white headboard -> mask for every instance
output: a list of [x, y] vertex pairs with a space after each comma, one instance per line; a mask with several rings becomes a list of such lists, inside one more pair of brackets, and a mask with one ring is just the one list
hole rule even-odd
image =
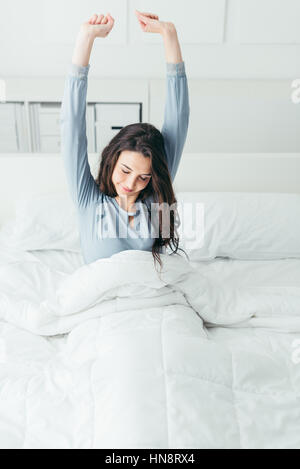
[[[233, 192], [267, 192], [300, 193], [300, 154], [296, 153], [251, 154], [241, 153], [195, 154], [183, 153], [180, 166], [174, 182], [174, 191]], [[34, 194], [65, 193], [68, 197], [68, 189], [61, 156], [57, 154], [0, 154], [0, 225], [10, 218], [14, 216], [15, 201], [24, 194]], [[95, 176], [99, 162], [99, 156], [92, 153], [89, 157], [92, 172]]]

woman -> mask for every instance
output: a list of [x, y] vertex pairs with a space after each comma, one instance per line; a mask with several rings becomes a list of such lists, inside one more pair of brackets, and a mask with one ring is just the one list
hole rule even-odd
[[[168, 245], [176, 254], [179, 241], [175, 234], [176, 200], [172, 185], [179, 164], [187, 133], [189, 120], [189, 98], [187, 80], [176, 29], [172, 23], [159, 21], [158, 15], [136, 12], [136, 16], [143, 31], [161, 34], [165, 45], [167, 76], [167, 94], [163, 127], [161, 132], [149, 123], [134, 123], [123, 128], [111, 141], [102, 152], [99, 172], [96, 181], [92, 178], [87, 155], [86, 119], [86, 97], [90, 55], [95, 38], [105, 38], [113, 28], [115, 19], [110, 15], [95, 15], [87, 22], [82, 24], [76, 42], [69, 74], [66, 79], [63, 101], [61, 111], [61, 137], [63, 158], [72, 198], [78, 210], [80, 235], [83, 256], [85, 263], [90, 263], [98, 259], [111, 256], [121, 251], [131, 249], [152, 251], [153, 258], [161, 264], [159, 253], [164, 253]], [[157, 206], [169, 207], [168, 230], [165, 230], [165, 219]]]

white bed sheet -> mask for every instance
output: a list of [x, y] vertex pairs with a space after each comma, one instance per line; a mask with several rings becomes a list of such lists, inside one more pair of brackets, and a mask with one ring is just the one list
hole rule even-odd
[[153, 272], [151, 253], [128, 251], [84, 267], [80, 255], [62, 251], [34, 251], [26, 253], [0, 249], [0, 343], [2, 347], [0, 374], [0, 448], [240, 448], [300, 448], [300, 438], [300, 356], [300, 317], [299, 298], [300, 260], [293, 259], [274, 261], [234, 261], [227, 259], [193, 263], [194, 271], [184, 260], [168, 259], [165, 281], [160, 284]]
[[77, 253], [72, 251], [54, 250], [36, 250], [32, 251], [27, 251], [31, 254], [38, 260], [54, 270], [58, 270], [65, 273], [71, 273], [75, 270], [80, 267], [84, 264], [83, 258], [81, 253]]

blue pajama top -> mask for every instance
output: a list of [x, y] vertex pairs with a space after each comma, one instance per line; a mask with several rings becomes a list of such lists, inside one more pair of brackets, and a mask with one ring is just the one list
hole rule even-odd
[[[136, 212], [129, 212], [120, 207], [116, 199], [101, 192], [91, 173], [88, 161], [86, 127], [86, 104], [88, 73], [91, 65], [84, 67], [72, 64], [66, 79], [60, 117], [61, 141], [61, 150], [69, 188], [72, 199], [77, 209], [81, 246], [83, 258], [86, 264], [93, 262], [101, 258], [109, 257], [121, 251], [128, 250], [145, 250], [151, 252], [155, 237], [151, 237], [152, 232], [147, 210], [153, 199], [149, 198], [143, 201], [135, 201]], [[190, 111], [188, 87], [184, 61], [176, 64], [166, 62], [166, 83], [167, 87], [164, 120], [161, 132], [164, 138], [164, 144], [171, 181], [175, 178], [186, 139], [188, 128]], [[134, 228], [129, 223], [129, 216], [134, 216]], [[160, 252], [165, 252], [164, 246]]]

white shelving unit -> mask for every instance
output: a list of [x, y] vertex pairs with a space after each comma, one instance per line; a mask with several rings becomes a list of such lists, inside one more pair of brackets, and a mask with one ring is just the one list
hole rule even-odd
[[29, 146], [28, 135], [26, 127], [25, 106], [23, 102], [7, 102], [5, 103], [0, 103], [0, 152], [4, 153], [25, 152], [29, 152]]
[[[61, 149], [60, 124], [60, 117], [61, 103], [57, 102], [29, 102], [25, 108], [25, 103], [18, 103], [0, 104], [0, 153], [32, 152], [35, 153], [59, 153]], [[99, 153], [109, 142], [112, 137], [123, 127], [131, 123], [141, 122], [141, 103], [87, 103], [86, 114], [86, 124], [88, 144], [88, 152], [93, 153]], [[26, 118], [26, 112], [30, 115]]]
[[[6, 102], [0, 102], [0, 155], [14, 153], [59, 154], [61, 150], [60, 133], [60, 118], [62, 95], [64, 87], [65, 78], [24, 78], [6, 78], [7, 91]], [[148, 113], [148, 80], [104, 79], [90, 78], [87, 97], [86, 118], [86, 125], [88, 144], [88, 152], [100, 154], [103, 149], [121, 128], [132, 123], [147, 122], [149, 118]]]

